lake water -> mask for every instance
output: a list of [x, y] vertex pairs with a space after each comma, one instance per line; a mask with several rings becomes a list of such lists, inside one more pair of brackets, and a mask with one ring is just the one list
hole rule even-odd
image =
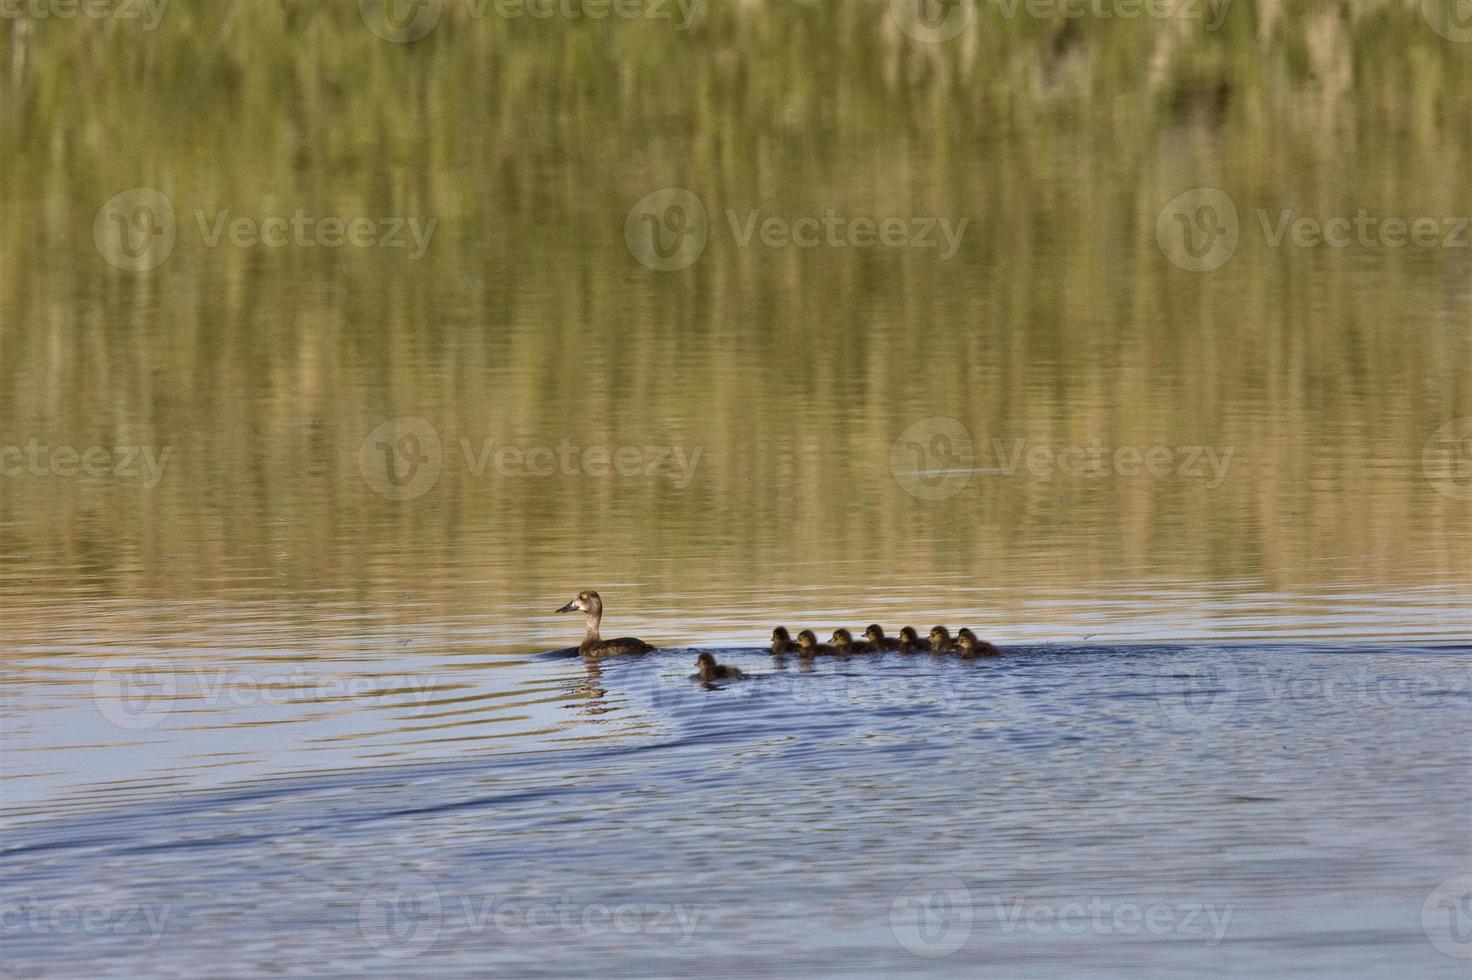
[[[1412, 4], [1365, 2], [1344, 17], [1273, 3], [1231, 4], [1214, 30], [1181, 19], [1011, 18], [984, 4], [954, 37], [929, 39], [889, 3], [703, 5], [696, 19], [515, 17], [449, 4], [418, 41], [386, 40], [369, 4], [170, 4], [155, 28], [118, 20], [18, 18], [0, 55], [0, 962], [15, 976], [877, 974], [1040, 976], [1467, 976], [1472, 920], [1472, 256], [1456, 228], [1472, 210], [1472, 44]], [[923, 655], [779, 662], [763, 651], [772, 626], [860, 629], [969, 625], [1010, 653], [980, 664]], [[551, 613], [585, 587], [603, 593], [606, 635], [649, 639], [657, 654], [599, 663], [548, 654], [580, 639], [581, 619]], [[689, 681], [700, 649], [753, 675], [713, 691]]]

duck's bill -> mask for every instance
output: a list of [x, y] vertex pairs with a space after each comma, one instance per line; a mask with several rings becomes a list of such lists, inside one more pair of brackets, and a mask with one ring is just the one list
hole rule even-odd
[[576, 598], [555, 611], [557, 613], [566, 613], [576, 611], [578, 607]]

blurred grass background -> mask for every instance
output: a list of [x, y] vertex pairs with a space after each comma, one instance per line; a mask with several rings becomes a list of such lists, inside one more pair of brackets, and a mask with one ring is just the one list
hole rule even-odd
[[[1468, 582], [1469, 504], [1436, 492], [1420, 471], [1422, 444], [1441, 424], [1472, 413], [1472, 262], [1467, 249], [1270, 248], [1256, 211], [1316, 216], [1472, 214], [1472, 45], [1443, 38], [1411, 0], [1234, 0], [1215, 32], [1195, 18], [1036, 18], [985, 2], [958, 38], [929, 44], [903, 32], [888, 2], [713, 0], [685, 30], [664, 18], [507, 18], [448, 1], [427, 37], [400, 45], [369, 31], [358, 2], [170, 0], [155, 31], [120, 19], [11, 19], [0, 25], [0, 443], [172, 446], [170, 475], [152, 492], [127, 481], [12, 478], [0, 483], [0, 557], [16, 593], [188, 597], [230, 589], [276, 596], [471, 584], [476, 592], [533, 594], [613, 580], [655, 590], [939, 580], [1070, 584], [1153, 576], [1281, 588], [1306, 584]], [[889, 473], [890, 445], [910, 423], [933, 415], [961, 419], [989, 466], [991, 442], [1235, 447], [1228, 480], [983, 476], [945, 502], [915, 500]], [[737, 248], [723, 212], [818, 216], [830, 208], [849, 214], [969, 217], [963, 248], [947, 263], [929, 250]], [[465, 470], [458, 439], [552, 445], [569, 436], [581, 445], [702, 447], [696, 480], [478, 478]], [[312, 215], [436, 217], [432, 248], [416, 263], [397, 250], [205, 247], [194, 214], [289, 215], [300, 207]], [[384, 418], [428, 417], [445, 440], [445, 475], [428, 497], [397, 505], [370, 492], [357, 468], [359, 441]], [[1242, 245], [1222, 270], [1193, 274], [1170, 265], [1154, 241], [1157, 214], [1183, 189], [1222, 187], [1241, 212]], [[167, 193], [180, 223], [175, 254], [150, 274], [114, 270], [93, 247], [92, 221], [110, 196], [139, 185]], [[692, 188], [710, 213], [710, 245], [696, 265], [675, 274], [645, 270], [622, 240], [633, 203], [665, 185]]]

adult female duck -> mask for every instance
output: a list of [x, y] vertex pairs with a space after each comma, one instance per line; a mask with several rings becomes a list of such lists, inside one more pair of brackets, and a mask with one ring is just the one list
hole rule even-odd
[[587, 590], [581, 592], [572, 600], [555, 612], [562, 613], [581, 611], [586, 612], [586, 637], [579, 646], [579, 652], [586, 655], [601, 656], [624, 654], [640, 654], [654, 651], [653, 646], [637, 638], [628, 637], [604, 640], [599, 636], [599, 625], [603, 610], [601, 598], [597, 591]]

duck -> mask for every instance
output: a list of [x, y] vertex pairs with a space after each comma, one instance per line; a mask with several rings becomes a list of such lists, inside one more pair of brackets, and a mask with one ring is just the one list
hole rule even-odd
[[930, 649], [934, 652], [951, 652], [957, 649], [956, 644], [950, 635], [946, 627], [938, 625], [933, 627], [929, 634]]
[[711, 653], [703, 652], [697, 657], [696, 664], [699, 679], [708, 683], [715, 680], [737, 680], [745, 678], [745, 674], [738, 668], [731, 666], [719, 664]]
[[922, 652], [930, 649], [929, 644], [920, 640], [915, 629], [909, 626], [903, 626], [899, 632], [899, 649], [904, 652], [909, 653]]
[[625, 654], [642, 654], [655, 650], [653, 646], [637, 638], [627, 637], [604, 640], [599, 635], [599, 625], [603, 610], [601, 598], [598, 591], [586, 590], [580, 592], [575, 598], [555, 612], [560, 613], [583, 611], [586, 615], [586, 635], [578, 649], [581, 654], [595, 656], [605, 656]]
[[773, 630], [771, 641], [771, 651], [773, 655], [798, 652], [801, 648], [799, 644], [791, 639], [789, 632], [785, 627], [779, 626]]
[[876, 650], [892, 651], [902, 649], [902, 644], [900, 640], [886, 636], [881, 626], [877, 624], [870, 624], [864, 632], [864, 636]]
[[874, 652], [875, 648], [872, 644], [866, 641], [855, 641], [850, 631], [845, 628], [838, 628], [834, 632], [829, 642], [842, 654], [859, 653], [867, 653]]
[[994, 645], [986, 641], [979, 640], [969, 628], [962, 628], [958, 631], [957, 642], [962, 659], [974, 659], [986, 657], [993, 657], [1001, 655], [1002, 651]]
[[832, 646], [825, 644], [819, 644], [813, 630], [805, 629], [798, 634], [797, 641], [803, 654], [807, 656], [831, 654], [835, 652]]

